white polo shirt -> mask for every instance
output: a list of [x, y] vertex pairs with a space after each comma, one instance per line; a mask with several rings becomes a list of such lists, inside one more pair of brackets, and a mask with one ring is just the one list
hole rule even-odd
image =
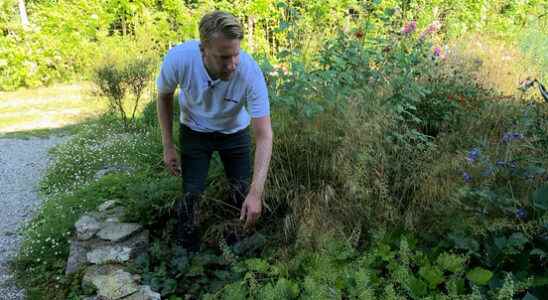
[[178, 85], [180, 89], [179, 97], [180, 113], [180, 122], [196, 131], [209, 132], [233, 133], [248, 127], [251, 118], [257, 118], [266, 116], [270, 114], [268, 92], [263, 74], [258, 65], [247, 53], [240, 51], [240, 62], [229, 81], [212, 80], [206, 70], [199, 46], [200, 42], [193, 40], [178, 45], [170, 49], [164, 59], [161, 70], [156, 82], [159, 93], [173, 93]]

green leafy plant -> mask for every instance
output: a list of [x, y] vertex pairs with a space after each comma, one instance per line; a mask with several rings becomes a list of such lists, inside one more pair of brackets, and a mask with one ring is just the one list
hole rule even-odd
[[[94, 79], [101, 91], [110, 101], [111, 109], [119, 113], [124, 125], [126, 129], [131, 125], [135, 125], [135, 113], [139, 105], [140, 101], [152, 75], [152, 60], [145, 58], [132, 59], [120, 66], [113, 63], [108, 63], [96, 69]], [[130, 111], [126, 112], [126, 99], [129, 95], [131, 99]]]

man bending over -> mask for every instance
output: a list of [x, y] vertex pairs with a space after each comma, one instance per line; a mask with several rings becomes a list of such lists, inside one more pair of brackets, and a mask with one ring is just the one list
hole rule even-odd
[[[247, 54], [240, 50], [240, 43], [243, 37], [242, 27], [234, 16], [225, 12], [215, 11], [204, 16], [199, 25], [200, 41], [187, 41], [170, 49], [165, 57], [157, 80], [158, 96], [157, 108], [162, 135], [164, 163], [171, 173], [176, 176], [182, 176], [184, 197], [176, 204], [177, 220], [175, 237], [177, 244], [194, 251], [199, 248], [199, 238], [196, 209], [204, 189], [210, 160], [213, 152], [218, 151], [231, 188], [230, 200], [240, 209], [240, 219], [244, 221], [246, 227], [252, 226], [260, 215], [262, 210], [262, 197], [272, 151], [272, 135], [268, 94], [263, 74], [255, 61]], [[180, 109], [180, 161], [178, 157], [172, 135], [172, 109], [173, 95], [178, 85], [180, 91], [178, 97]], [[256, 142], [252, 182], [250, 157], [251, 141], [248, 127], [251, 122]]]

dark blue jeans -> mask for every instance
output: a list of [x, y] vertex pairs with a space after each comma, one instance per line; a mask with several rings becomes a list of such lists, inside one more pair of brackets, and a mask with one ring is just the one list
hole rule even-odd
[[248, 128], [232, 134], [215, 133], [205, 133], [194, 131], [185, 125], [181, 125], [180, 132], [182, 174], [184, 198], [177, 203], [177, 220], [176, 237], [179, 243], [186, 248], [196, 249], [199, 245], [199, 237], [198, 210], [200, 198], [204, 190], [210, 162], [213, 152], [218, 150], [230, 187], [230, 193], [227, 200], [237, 208], [241, 207], [249, 188], [251, 173], [250, 151], [251, 141]]

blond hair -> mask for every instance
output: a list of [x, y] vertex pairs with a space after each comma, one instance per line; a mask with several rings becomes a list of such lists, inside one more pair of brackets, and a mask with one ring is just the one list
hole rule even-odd
[[200, 39], [204, 43], [218, 36], [219, 33], [222, 33], [226, 38], [231, 39], [236, 39], [243, 40], [243, 30], [241, 25], [236, 17], [229, 13], [221, 11], [214, 11], [205, 15], [201, 20], [199, 25]]

